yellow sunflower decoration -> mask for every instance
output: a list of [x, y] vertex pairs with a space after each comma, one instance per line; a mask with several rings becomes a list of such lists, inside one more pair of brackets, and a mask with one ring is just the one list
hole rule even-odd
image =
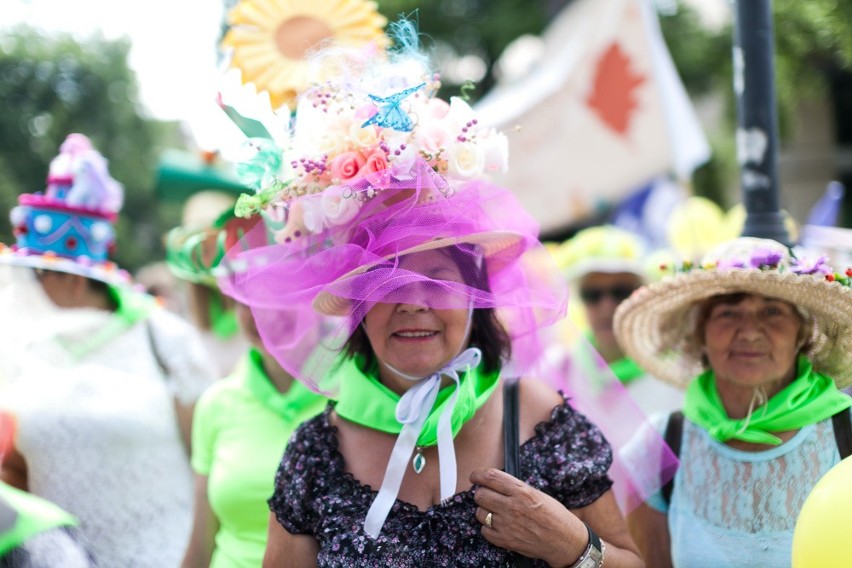
[[243, 84], [253, 83], [258, 91], [267, 91], [274, 109], [294, 103], [298, 93], [307, 86], [307, 69], [304, 58], [312, 50], [329, 41], [341, 46], [355, 47], [372, 43], [379, 48], [385, 48], [389, 41], [383, 30], [386, 20], [377, 10], [376, 2], [361, 0], [242, 0], [229, 12], [228, 23], [231, 27], [222, 41], [223, 47], [232, 48], [231, 67], [241, 69]]

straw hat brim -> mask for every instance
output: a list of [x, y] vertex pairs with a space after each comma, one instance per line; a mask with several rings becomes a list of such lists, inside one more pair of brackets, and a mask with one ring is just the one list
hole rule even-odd
[[626, 273], [633, 274], [644, 280], [647, 278], [646, 270], [638, 260], [618, 258], [589, 258], [580, 261], [574, 265], [564, 270], [565, 278], [570, 281], [576, 281], [591, 273], [602, 273], [611, 274]]
[[84, 264], [68, 258], [56, 256], [49, 256], [37, 254], [27, 255], [7, 248], [0, 253], [0, 264], [41, 269], [78, 275], [105, 283], [109, 285], [122, 287], [131, 285], [133, 281], [129, 273], [112, 262], [102, 263]]
[[713, 296], [737, 293], [748, 293], [780, 299], [805, 310], [813, 318], [815, 326], [810, 339], [811, 345], [807, 353], [817, 371], [831, 377], [840, 389], [852, 384], [852, 288], [826, 280], [822, 274], [810, 275], [746, 269], [700, 270], [679, 274], [641, 288], [619, 306], [615, 316], [614, 329], [618, 340], [625, 353], [650, 374], [683, 389], [696, 376], [705, 370], [699, 358], [684, 348], [687, 339], [694, 331], [694, 308], [704, 300]]
[[[335, 282], [340, 282], [363, 273], [382, 262], [393, 258], [424, 251], [462, 244], [473, 244], [481, 247], [484, 259], [517, 247], [520, 254], [524, 238], [522, 234], [509, 231], [490, 231], [463, 236], [440, 238], [406, 249], [398, 253], [386, 256], [380, 261], [376, 261], [359, 267], [338, 278]], [[312, 304], [314, 309], [321, 314], [332, 316], [345, 316], [350, 313], [351, 301], [346, 298], [334, 295], [324, 290], [315, 297]]]

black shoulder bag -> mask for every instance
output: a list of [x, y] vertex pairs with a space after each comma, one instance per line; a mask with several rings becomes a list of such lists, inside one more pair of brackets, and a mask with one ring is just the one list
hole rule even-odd
[[[516, 478], [520, 478], [519, 437], [519, 399], [518, 388], [519, 382], [516, 378], [504, 381], [504, 414], [503, 418], [504, 430], [504, 447], [505, 471]], [[515, 567], [520, 568], [532, 568], [532, 560], [524, 556], [516, 555]]]

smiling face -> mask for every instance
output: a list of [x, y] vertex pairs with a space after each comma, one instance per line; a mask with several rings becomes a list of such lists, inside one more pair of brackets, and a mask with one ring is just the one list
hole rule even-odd
[[728, 297], [729, 301], [716, 302], [709, 307], [703, 327], [705, 353], [711, 367], [714, 371], [718, 382], [725, 382], [733, 386], [750, 388], [763, 386], [770, 396], [783, 388], [795, 377], [802, 319], [794, 306], [781, 300], [750, 294], [739, 294]]
[[[366, 315], [363, 321], [364, 332], [379, 363], [379, 376], [383, 383], [396, 392], [404, 392], [412, 383], [401, 378], [394, 370], [409, 376], [419, 378], [427, 376], [442, 367], [462, 351], [469, 342], [469, 309], [435, 309], [430, 307], [429, 293], [434, 294], [439, 288], [415, 282], [406, 291], [406, 301], [398, 303], [377, 303]], [[426, 275], [433, 280], [463, 282], [462, 274], [457, 264], [440, 248], [404, 257], [399, 262], [399, 268]]]

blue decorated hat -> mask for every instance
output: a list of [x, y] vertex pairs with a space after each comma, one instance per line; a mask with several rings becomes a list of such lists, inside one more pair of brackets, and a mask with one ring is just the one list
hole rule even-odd
[[0, 245], [0, 263], [18, 265], [76, 274], [115, 285], [124, 285], [132, 282], [129, 273], [121, 269], [108, 258], [115, 246], [114, 224], [123, 203], [123, 186], [109, 175], [107, 161], [93, 146], [86, 136], [74, 133], [69, 135], [61, 146], [59, 154], [51, 161], [45, 192], [19, 195], [18, 204], [9, 214], [17, 243], [11, 246]]

